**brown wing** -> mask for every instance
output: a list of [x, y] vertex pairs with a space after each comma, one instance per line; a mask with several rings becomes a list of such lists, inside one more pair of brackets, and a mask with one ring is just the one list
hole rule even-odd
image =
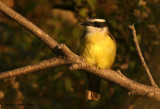
[[116, 42], [115, 38], [114, 37], [110, 32], [109, 35], [111, 38], [112, 39]]

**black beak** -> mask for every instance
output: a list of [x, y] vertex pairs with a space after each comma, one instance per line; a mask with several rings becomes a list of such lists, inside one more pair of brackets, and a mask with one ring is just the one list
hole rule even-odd
[[80, 24], [84, 26], [89, 26], [91, 24], [87, 21], [83, 22]]

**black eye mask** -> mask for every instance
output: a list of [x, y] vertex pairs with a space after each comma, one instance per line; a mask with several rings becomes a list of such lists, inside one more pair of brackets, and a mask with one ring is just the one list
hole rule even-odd
[[94, 21], [96, 22], [91, 22], [85, 21], [87, 22], [82, 22], [81, 25], [86, 26], [92, 26], [100, 28], [103, 27], [107, 26], [107, 23], [105, 22], [100, 22]]
[[106, 22], [95, 22], [97, 21], [93, 22], [92, 21], [91, 26], [98, 27], [98, 28], [107, 26]]

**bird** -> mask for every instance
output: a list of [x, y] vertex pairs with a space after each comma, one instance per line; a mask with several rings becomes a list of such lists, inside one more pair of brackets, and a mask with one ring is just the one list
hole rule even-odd
[[[81, 23], [85, 28], [85, 35], [82, 37], [81, 42], [81, 47], [80, 54], [83, 59], [91, 66], [95, 66], [100, 69], [107, 69], [111, 68], [115, 60], [116, 54], [116, 43], [115, 39], [111, 33], [110, 32], [108, 26], [108, 21], [104, 19], [100, 18], [89, 18], [89, 19]], [[100, 93], [100, 84], [101, 78], [92, 74], [88, 73], [87, 72], [88, 81], [88, 85], [86, 91], [86, 97], [88, 100], [92, 100], [97, 101], [99, 100], [101, 96]]]

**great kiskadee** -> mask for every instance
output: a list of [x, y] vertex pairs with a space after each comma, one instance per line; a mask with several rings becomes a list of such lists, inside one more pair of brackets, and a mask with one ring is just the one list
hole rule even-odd
[[[81, 45], [81, 56], [85, 59], [88, 64], [92, 66], [93, 65], [101, 69], [111, 68], [111, 67], [114, 62], [116, 54], [116, 42], [114, 38], [110, 32], [109, 33], [108, 25], [107, 21], [104, 19], [97, 19], [93, 18], [95, 19], [89, 19], [81, 24], [81, 25], [85, 26], [85, 28], [86, 32], [84, 37], [82, 38]], [[86, 91], [86, 98], [90, 100], [94, 100], [96, 101], [100, 99], [100, 78], [92, 74], [88, 74], [88, 87]]]

